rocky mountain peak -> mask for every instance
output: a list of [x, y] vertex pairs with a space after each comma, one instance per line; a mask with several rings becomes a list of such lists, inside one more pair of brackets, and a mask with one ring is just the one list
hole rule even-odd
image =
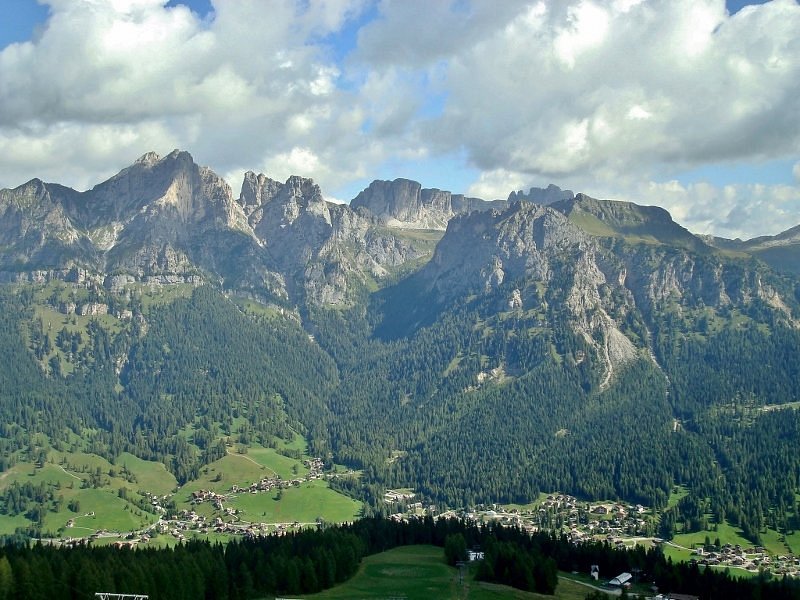
[[544, 205], [548, 205], [565, 200], [570, 200], [576, 196], [571, 190], [563, 189], [553, 184], [549, 184], [546, 188], [531, 187], [527, 193], [520, 190], [511, 192], [508, 198], [509, 203], [522, 201], [526, 201]]
[[505, 281], [527, 276], [547, 281], [550, 271], [550, 252], [587, 242], [585, 234], [561, 213], [548, 207], [531, 203], [516, 203], [503, 212], [493, 210], [473, 213], [452, 219], [443, 238], [437, 247], [432, 260], [423, 271], [424, 276], [439, 293], [439, 300], [443, 301], [452, 294], [462, 293], [472, 287], [487, 292], [495, 289]]
[[423, 188], [419, 182], [401, 178], [392, 181], [380, 180], [374, 181], [349, 203], [354, 208], [364, 207], [388, 226], [406, 229], [420, 229], [445, 230], [449, 221], [456, 215], [468, 213], [474, 210], [484, 211], [491, 208], [504, 209], [508, 203], [504, 201], [488, 202], [478, 198], [471, 198], [435, 188]]
[[704, 242], [674, 221], [668, 211], [660, 207], [641, 205], [623, 201], [597, 199], [579, 192], [574, 198], [557, 202], [550, 206], [566, 215], [590, 234], [602, 237], [613, 237], [625, 239], [632, 242], [644, 242], [670, 245], [697, 252], [706, 252], [710, 249]]
[[156, 153], [151, 151], [144, 154], [135, 161], [134, 164], [142, 164], [147, 166], [151, 166], [160, 161], [160, 156]]
[[263, 174], [256, 175], [253, 171], [247, 171], [244, 176], [239, 201], [248, 215], [254, 210], [272, 200], [277, 194], [283, 186], [283, 184], [270, 178]]
[[395, 221], [399, 223], [417, 222], [421, 206], [421, 183], [403, 178], [399, 178], [392, 181], [380, 180], [375, 180], [364, 190], [357, 195], [350, 203], [352, 208], [364, 207], [380, 218], [388, 222]]

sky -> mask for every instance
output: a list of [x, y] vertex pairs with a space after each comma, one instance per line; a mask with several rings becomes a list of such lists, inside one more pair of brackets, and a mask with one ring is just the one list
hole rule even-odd
[[110, 177], [150, 150], [164, 156], [178, 147], [225, 178], [237, 196], [247, 169], [282, 181], [292, 174], [313, 178], [331, 201], [348, 201], [375, 179], [411, 178], [432, 187], [489, 199], [506, 198], [510, 192], [553, 184], [592, 196], [662, 206], [690, 231], [733, 238], [775, 234], [800, 223], [800, 5], [797, 0], [501, 0], [0, 0], [0, 188], [16, 187], [35, 177], [84, 190]]

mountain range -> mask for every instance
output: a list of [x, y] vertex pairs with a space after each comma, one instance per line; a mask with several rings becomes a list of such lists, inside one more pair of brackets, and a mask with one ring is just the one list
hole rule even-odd
[[[470, 198], [403, 179], [373, 182], [347, 205], [328, 203], [314, 181], [294, 176], [283, 183], [248, 171], [237, 198], [225, 181], [182, 151], [161, 158], [150, 152], [112, 178], [84, 192], [37, 180], [0, 193], [0, 280], [8, 285], [3, 306], [19, 306], [7, 314], [6, 352], [35, 366], [23, 371], [43, 389], [58, 386], [72, 404], [61, 423], [30, 417], [26, 425], [58, 438], [65, 422], [96, 431], [97, 453], [123, 448], [172, 466], [185, 479], [206, 460], [205, 445], [192, 438], [178, 443], [186, 424], [231, 419], [223, 397], [230, 386], [281, 400], [263, 411], [241, 397], [254, 428], [268, 418], [273, 435], [290, 428], [303, 432], [315, 453], [362, 470], [363, 478], [348, 491], [376, 500], [380, 486], [410, 487], [450, 505], [501, 500], [525, 501], [541, 491], [559, 489], [587, 497], [621, 497], [665, 508], [672, 488], [681, 483], [693, 492], [679, 508], [687, 520], [709, 512], [755, 533], [775, 507], [795, 504], [800, 461], [793, 449], [800, 437], [795, 403], [800, 394], [800, 228], [745, 242], [693, 235], [659, 207], [599, 199], [553, 186], [512, 192], [505, 201]], [[116, 322], [97, 322], [69, 352], [48, 342], [43, 310], [66, 312], [107, 312]], [[143, 294], [174, 289], [192, 289], [191, 295], [147, 308]], [[223, 368], [196, 338], [226, 340], [216, 351], [240, 357]], [[4, 419], [12, 419], [20, 398], [0, 391]], [[11, 390], [27, 385], [17, 373], [0, 373]], [[151, 413], [169, 405], [176, 421], [162, 424]], [[242, 333], [233, 337], [220, 329], [224, 323]], [[260, 369], [243, 366], [257, 353]], [[202, 387], [215, 395], [211, 412]], [[753, 483], [753, 475], [782, 473]], [[191, 317], [209, 310], [208, 321]]]

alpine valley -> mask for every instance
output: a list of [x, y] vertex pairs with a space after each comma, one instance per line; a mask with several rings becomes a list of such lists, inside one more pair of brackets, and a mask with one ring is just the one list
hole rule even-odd
[[[246, 458], [279, 474], [281, 464], [302, 476], [325, 470], [327, 481], [303, 481], [319, 493], [319, 506], [342, 506], [333, 520], [352, 520], [363, 500], [362, 513], [385, 512], [385, 490], [410, 489], [428, 504], [455, 508], [490, 503], [530, 503], [542, 492], [562, 492], [586, 501], [619, 500], [655, 508], [659, 536], [733, 526], [756, 544], [768, 530], [790, 541], [800, 522], [800, 234], [797, 227], [776, 236], [745, 241], [695, 236], [657, 207], [598, 199], [553, 187], [513, 192], [506, 201], [470, 198], [400, 179], [374, 182], [347, 205], [328, 203], [312, 180], [293, 176], [283, 183], [249, 171], [237, 197], [224, 180], [180, 150], [163, 157], [149, 153], [110, 179], [84, 192], [37, 180], [0, 192], [0, 496], [4, 533], [53, 534], [65, 525], [53, 517], [67, 511], [41, 471], [61, 472], [58, 486], [68, 501], [76, 487], [110, 487], [121, 503], [150, 477], [162, 494], [181, 488], [185, 502], [193, 491], [231, 487], [223, 462]], [[130, 509], [145, 521], [154, 504], [149, 498]]]

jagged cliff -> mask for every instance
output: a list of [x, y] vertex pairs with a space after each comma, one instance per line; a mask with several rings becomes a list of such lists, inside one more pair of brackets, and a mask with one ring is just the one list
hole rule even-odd
[[377, 180], [350, 202], [352, 207], [364, 207], [388, 226], [409, 229], [422, 229], [445, 230], [450, 219], [458, 215], [468, 214], [474, 211], [504, 210], [516, 202], [528, 202], [544, 205], [575, 198], [573, 192], [551, 184], [546, 188], [530, 188], [528, 192], [512, 191], [507, 200], [486, 200], [452, 193], [445, 190], [423, 188], [419, 182], [401, 178], [391, 181]]
[[270, 297], [296, 303], [344, 304], [353, 301], [354, 294], [408, 261], [418, 259], [430, 252], [429, 246], [395, 236], [368, 213], [324, 201], [318, 187], [310, 180], [292, 176], [285, 184], [247, 172], [239, 198], [234, 198], [230, 186], [210, 169], [196, 165], [189, 153], [176, 151], [163, 158], [149, 152], [115, 176], [84, 193], [35, 180], [17, 188], [0, 192], [0, 273], [3, 281], [84, 276], [106, 281], [106, 285], [117, 288], [131, 282], [166, 283], [211, 281], [261, 297]]
[[269, 264], [284, 276], [288, 286], [301, 286], [304, 298], [316, 304], [344, 304], [351, 300], [353, 293], [370, 284], [370, 280], [379, 280], [387, 276], [391, 270], [425, 255], [427, 251], [381, 228], [373, 216], [350, 207], [325, 201], [318, 186], [312, 180], [292, 176], [284, 184], [249, 171], [245, 176], [239, 202], [255, 235], [269, 256]]
[[391, 181], [377, 180], [353, 199], [350, 204], [354, 208], [362, 207], [368, 210], [389, 227], [442, 230], [446, 229], [448, 221], [455, 215], [468, 213], [476, 210], [503, 209], [509, 205], [503, 200], [489, 201], [468, 197], [442, 190], [422, 188], [421, 183], [403, 178]]
[[604, 369], [603, 381], [606, 386], [617, 369], [641, 355], [653, 357], [649, 328], [666, 314], [676, 313], [693, 328], [708, 308], [718, 313], [751, 312], [764, 305], [776, 319], [792, 327], [798, 326], [796, 303], [790, 286], [781, 288], [780, 278], [757, 261], [736, 259], [715, 251], [672, 220], [664, 209], [600, 200], [580, 195], [571, 200], [549, 206], [516, 201], [506, 211], [484, 211], [453, 218], [432, 259], [415, 275], [410, 299], [404, 301], [410, 315], [391, 314], [389, 319], [405, 319], [412, 329], [422, 323], [431, 306], [445, 307], [492, 297], [494, 311], [541, 315], [542, 326], [553, 327], [556, 322], [564, 322], [584, 340]]
[[[701, 239], [674, 222], [664, 209], [596, 199], [552, 186], [511, 193], [508, 200], [491, 202], [426, 188], [411, 180], [375, 181], [347, 206], [326, 202], [314, 181], [293, 176], [283, 183], [248, 171], [237, 199], [226, 182], [209, 169], [196, 165], [189, 153], [176, 150], [163, 158], [149, 152], [115, 176], [84, 193], [36, 179], [12, 190], [0, 190], [0, 281], [90, 278], [116, 290], [131, 282], [166, 283], [211, 281], [228, 289], [292, 304], [343, 305], [353, 303], [363, 292], [375, 289], [400, 269], [415, 269], [430, 257], [439, 235], [414, 233], [412, 229], [448, 229], [431, 263], [420, 275], [437, 301], [452, 300], [469, 290], [490, 291], [519, 278], [549, 282], [556, 260], [573, 253], [573, 263], [560, 269], [583, 265], [585, 281], [613, 280], [643, 310], [656, 310], [678, 298], [689, 298], [714, 306], [737, 306], [758, 297], [786, 315], [786, 302], [748, 261], [751, 255], [766, 260], [778, 254], [787, 271], [797, 266], [797, 234], [791, 230], [780, 236], [743, 242]], [[595, 295], [582, 290], [570, 302], [593, 310], [599, 306]], [[591, 330], [598, 324], [581, 315]]]

